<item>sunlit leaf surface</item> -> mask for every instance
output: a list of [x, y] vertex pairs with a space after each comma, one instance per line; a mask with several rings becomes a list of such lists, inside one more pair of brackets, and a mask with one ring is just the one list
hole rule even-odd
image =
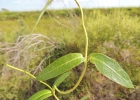
[[53, 87], [54, 85], [57, 86], [61, 83], [70, 75], [70, 71], [67, 72], [58, 77], [56, 81], [54, 82]]
[[38, 92], [31, 96], [28, 100], [43, 100], [51, 96], [52, 96], [52, 94], [50, 90], [44, 89], [46, 90], [42, 90]]
[[105, 76], [117, 83], [122, 85], [123, 86], [127, 87], [128, 88], [134, 88], [134, 87], [128, 75], [122, 68], [119, 64], [112, 59], [102, 54], [98, 53], [93, 53], [90, 55], [90, 59], [91, 63], [95, 64], [97, 69]]
[[71, 53], [69, 54], [64, 56], [56, 60], [45, 68], [41, 73], [39, 73], [38, 77], [37, 75], [37, 80], [43, 80], [41, 81], [46, 80], [47, 80], [55, 77], [73, 68], [82, 63], [85, 59], [82, 55], [83, 54], [77, 53]]

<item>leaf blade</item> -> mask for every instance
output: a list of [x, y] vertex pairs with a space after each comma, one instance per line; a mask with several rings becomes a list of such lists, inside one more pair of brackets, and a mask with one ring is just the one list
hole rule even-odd
[[56, 81], [54, 82], [53, 87], [54, 85], [57, 86], [63, 82], [70, 74], [70, 71], [67, 72], [58, 77]]
[[91, 63], [95, 64], [97, 69], [105, 76], [115, 82], [122, 85], [123, 86], [127, 87], [128, 88], [134, 88], [134, 87], [128, 75], [122, 68], [119, 64], [112, 59], [102, 54], [98, 53], [93, 53], [90, 55], [90, 59]]
[[64, 56], [56, 60], [45, 68], [42, 72], [41, 71], [37, 77], [36, 76], [37, 80], [42, 80], [42, 81], [50, 79], [55, 77], [61, 74], [62, 74], [67, 71], [73, 68], [82, 63], [85, 59], [82, 55], [83, 54], [77, 53], [71, 53], [69, 54]]
[[44, 90], [42, 90], [38, 92], [31, 96], [28, 100], [43, 100], [51, 96], [52, 96], [52, 94], [50, 90], [46, 89]]

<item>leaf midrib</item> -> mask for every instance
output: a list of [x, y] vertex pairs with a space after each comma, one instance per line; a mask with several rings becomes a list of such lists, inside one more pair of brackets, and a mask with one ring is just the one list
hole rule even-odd
[[47, 72], [49, 73], [45, 73], [42, 75], [40, 77], [52, 72], [57, 69], [64, 65], [77, 59], [80, 58], [82, 59], [83, 58], [80, 54], [80, 56], [75, 58], [75, 59], [70, 60], [65, 63], [61, 64], [61, 65], [55, 68], [50, 71]]
[[36, 97], [35, 100], [38, 98], [39, 98], [44, 95], [51, 94], [51, 92], [49, 91], [43, 91], [46, 93], [43, 93]]
[[[126, 80], [119, 74], [110, 67], [105, 63], [93, 57], [92, 59], [94, 59], [104, 64], [108, 67], [115, 73], [122, 78], [125, 82], [130, 83]], [[120, 83], [120, 82], [119, 81], [119, 83]]]

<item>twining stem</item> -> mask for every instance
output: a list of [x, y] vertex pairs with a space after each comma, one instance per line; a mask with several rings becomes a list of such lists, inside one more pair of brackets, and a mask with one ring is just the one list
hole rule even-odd
[[[26, 74], [30, 76], [35, 79], [36, 79], [36, 77], [28, 72], [24, 70], [17, 68], [8, 64], [5, 64], [7, 67], [17, 70]], [[52, 89], [49, 85], [42, 81], [38, 81], [48, 87], [51, 91]]]
[[81, 12], [82, 24], [84, 30], [85, 36], [85, 41], [86, 39], [85, 46], [85, 55], [84, 68], [81, 75], [80, 76], [79, 80], [77, 82], [74, 87], [69, 90], [65, 91], [61, 91], [55, 86], [54, 86], [57, 91], [61, 94], [67, 94], [71, 92], [77, 88], [82, 80], [85, 74], [87, 66], [88, 59], [87, 54], [88, 56], [88, 35], [85, 27], [84, 20], [84, 16], [82, 8], [79, 3], [78, 0], [75, 0], [75, 1], [77, 4]]
[[52, 93], [53, 95], [56, 100], [58, 100], [60, 99], [56, 96], [55, 91], [53, 88]]
[[84, 20], [84, 16], [82, 8], [78, 2], [78, 0], [75, 0], [75, 1], [77, 4], [81, 12], [82, 24], [84, 30], [85, 38], [86, 41], [85, 42], [86, 46], [85, 44], [85, 55], [86, 61], [84, 62], [87, 62], [88, 48], [88, 34], [86, 29]]
[[[24, 70], [17, 68], [8, 64], [5, 64], [7, 67], [17, 70], [26, 74], [30, 76], [35, 79], [36, 79], [36, 77], [28, 72]], [[38, 81], [48, 87], [52, 92], [53, 90], [49, 85], [42, 81]], [[56, 97], [55, 92], [52, 93], [53, 95], [56, 99], [57, 100], [59, 100], [57, 96]]]

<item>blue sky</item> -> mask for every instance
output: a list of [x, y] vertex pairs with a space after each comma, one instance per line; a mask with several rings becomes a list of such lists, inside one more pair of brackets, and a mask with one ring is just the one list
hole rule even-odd
[[[5, 8], [9, 10], [10, 11], [24, 11], [37, 10], [41, 10], [44, 6], [47, 0], [0, 0], [0, 9], [3, 8]], [[82, 6], [82, 7], [86, 8], [90, 8], [107, 7], [129, 7], [133, 6], [134, 7], [139, 7], [140, 5], [140, 0], [79, 0], [79, 1]], [[59, 9], [68, 8], [77, 7], [77, 6], [74, 1], [75, 0], [53, 0], [52, 4], [48, 7], [51, 9], [52, 7], [52, 9], [56, 9], [61, 8]]]

